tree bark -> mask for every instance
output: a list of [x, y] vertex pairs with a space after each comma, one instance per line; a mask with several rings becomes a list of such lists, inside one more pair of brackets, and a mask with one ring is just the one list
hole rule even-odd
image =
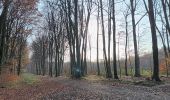
[[142, 76], [140, 74], [140, 62], [139, 57], [137, 44], [136, 33], [136, 28], [135, 17], [135, 13], [134, 0], [130, 0], [131, 6], [131, 15], [132, 19], [133, 33], [133, 41], [134, 45], [135, 57], [135, 75], [133, 76], [138, 77]]
[[100, 75], [100, 71], [99, 62], [99, 42], [98, 44], [99, 40], [99, 9], [100, 11], [99, 4], [99, 0], [98, 2], [98, 8], [97, 21], [97, 75]]
[[165, 0], [161, 0], [164, 14], [165, 19], [166, 23], [166, 29], [168, 30], [169, 36], [170, 34], [170, 27], [167, 13], [166, 6], [167, 8]]
[[125, 45], [125, 75], [128, 76], [127, 65], [128, 67], [127, 60], [127, 55], [128, 57], [127, 53], [128, 39], [128, 28], [127, 15], [125, 15], [126, 29], [126, 33], [125, 31], [126, 35], [126, 39], [125, 42], [126, 40]]
[[114, 74], [114, 78], [117, 79], [118, 79], [117, 70], [117, 63], [116, 50], [116, 27], [115, 14], [115, 0], [112, 0], [112, 6], [113, 6], [112, 10], [113, 20], [112, 18], [113, 22], [113, 64]]
[[0, 33], [1, 37], [0, 44], [0, 75], [1, 73], [1, 69], [2, 71], [1, 67], [3, 63], [4, 49], [5, 45], [5, 41], [6, 35], [5, 37], [6, 33], [6, 24], [7, 16], [9, 5], [9, 0], [5, 0], [4, 2], [4, 6], [0, 17]]
[[106, 46], [105, 41], [105, 33], [104, 24], [103, 11], [103, 7], [102, 0], [100, 0], [100, 4], [101, 16], [102, 30], [103, 46], [103, 49], [104, 57], [106, 68], [106, 78], [112, 78], [112, 75], [110, 66], [108, 65], [108, 61], [106, 52], [106, 48], [105, 44]]
[[153, 57], [154, 66], [152, 80], [159, 81], [160, 81], [159, 74], [159, 64], [158, 53], [157, 38], [156, 34], [156, 30], [155, 26], [156, 26], [154, 14], [153, 5], [153, 1], [152, 0], [148, 0], [148, 4], [149, 10], [148, 15], [149, 13], [149, 19], [151, 28], [152, 38], [152, 43]]

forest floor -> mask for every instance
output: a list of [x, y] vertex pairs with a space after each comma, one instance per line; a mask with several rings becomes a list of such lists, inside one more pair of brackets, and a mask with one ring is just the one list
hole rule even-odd
[[[55, 78], [51, 78], [47, 76], [36, 76], [29, 74], [25, 74], [16, 82], [10, 82], [13, 83], [12, 85], [2, 84], [4, 82], [0, 82], [0, 100], [170, 100], [170, 78], [167, 78], [163, 77], [162, 80], [167, 80], [160, 83], [155, 83], [150, 81], [146, 81], [143, 79], [134, 79], [132, 81], [130, 77], [124, 77], [123, 81], [121, 80], [112, 80], [114, 79], [107, 80], [101, 77], [98, 77], [94, 75], [82, 78], [81, 80], [73, 79], [66, 77], [63, 76]], [[17, 76], [14, 78], [14, 75], [13, 78], [18, 79]]]

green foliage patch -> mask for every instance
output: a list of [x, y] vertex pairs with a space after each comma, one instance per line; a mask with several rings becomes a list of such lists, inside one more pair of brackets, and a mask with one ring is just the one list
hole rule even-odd
[[21, 76], [21, 80], [19, 80], [23, 83], [31, 85], [39, 82], [40, 81], [36, 75], [28, 73], [23, 73]]

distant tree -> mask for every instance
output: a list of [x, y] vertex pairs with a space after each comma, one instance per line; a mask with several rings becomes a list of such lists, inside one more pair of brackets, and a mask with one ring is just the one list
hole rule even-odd
[[[2, 65], [8, 63], [6, 62], [10, 62], [11, 59], [16, 59], [18, 58], [17, 72], [18, 74], [20, 73], [22, 56], [23, 54], [24, 46], [26, 43], [26, 41], [31, 32], [32, 28], [31, 25], [35, 25], [34, 24], [33, 20], [36, 19], [36, 17], [35, 17], [37, 14], [36, 4], [38, 0], [30, 0], [32, 1], [25, 0], [21, 2], [20, 0], [5, 0], [2, 2], [0, 2], [2, 5], [2, 12], [0, 16], [0, 71]], [[34, 19], [33, 18], [34, 16]]]
[[91, 69], [91, 74], [93, 71], [92, 66], [91, 53], [91, 48], [92, 50], [91, 43], [91, 37], [90, 36], [88, 37], [89, 43], [90, 55], [90, 66], [89, 66]]
[[127, 59], [128, 61], [127, 57], [128, 55], [127, 51], [128, 47], [128, 17], [129, 13], [129, 9], [128, 7], [127, 12], [126, 10], [123, 14], [125, 19], [125, 28], [126, 32], [125, 30], [126, 35], [125, 46], [125, 75], [128, 76], [128, 70], [127, 69], [128, 65], [127, 61], [128, 63]]
[[[47, 42], [48, 51], [47, 55], [49, 60], [48, 64], [49, 70], [49, 75], [52, 76], [53, 68], [53, 64], [52, 63], [54, 58], [54, 63], [55, 75], [56, 77], [60, 75], [63, 69], [64, 59], [64, 55], [66, 48], [66, 44], [68, 44], [70, 56], [70, 65], [71, 73], [72, 77], [79, 78], [87, 74], [86, 53], [87, 46], [87, 42], [88, 38], [87, 39], [88, 28], [92, 7], [92, 0], [87, 0], [87, 2], [83, 2], [85, 1], [83, 0], [79, 3], [78, 0], [71, 0], [73, 1], [67, 0], [63, 0], [65, 1], [60, 0], [56, 1], [50, 0], [45, 0], [44, 3], [46, 8], [46, 13], [44, 13], [46, 19], [43, 28], [44, 32], [43, 34], [48, 37]], [[41, 53], [44, 50], [42, 47], [42, 51], [40, 49]], [[45, 65], [42, 62], [41, 66]], [[42, 38], [42, 35], [38, 37]], [[87, 16], [85, 16], [86, 14], [87, 12]], [[41, 54], [41, 58], [43, 58]], [[45, 38], [44, 41], [46, 40]]]
[[[82, 49], [82, 53], [81, 51], [82, 57], [82, 65], [81, 63], [82, 66], [80, 67], [84, 68], [82, 70], [83, 74], [81, 75], [85, 76], [83, 75], [87, 75], [87, 60], [86, 59], [87, 55], [86, 57], [87, 51], [87, 42], [88, 28], [91, 15], [92, 9], [93, 4], [92, 6], [92, 0], [87, 0], [86, 4], [87, 6], [83, 8], [82, 8], [82, 17], [81, 20], [80, 18], [81, 22], [82, 23], [85, 23], [85, 28], [83, 29], [85, 30], [79, 33], [83, 33], [82, 36], [82, 42], [83, 40]], [[84, 6], [83, 5], [85, 5], [83, 0], [82, 0], [82, 7]], [[83, 24], [82, 24], [80, 25], [82, 26], [79, 26], [83, 28], [84, 26]], [[85, 12], [83, 9], [85, 9], [86, 8], [87, 9]], [[85, 15], [86, 15], [86, 11], [87, 11], [87, 15], [86, 17]], [[85, 16], [85, 17], [84, 19], [83, 15], [84, 16]], [[82, 20], [85, 19], [85, 21]]]

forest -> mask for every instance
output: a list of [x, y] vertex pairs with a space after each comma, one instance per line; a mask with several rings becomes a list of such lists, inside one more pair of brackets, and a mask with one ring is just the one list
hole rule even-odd
[[127, 100], [169, 100], [170, 98], [170, 34], [170, 0], [0, 0], [0, 100], [83, 100], [116, 100], [120, 99]]

